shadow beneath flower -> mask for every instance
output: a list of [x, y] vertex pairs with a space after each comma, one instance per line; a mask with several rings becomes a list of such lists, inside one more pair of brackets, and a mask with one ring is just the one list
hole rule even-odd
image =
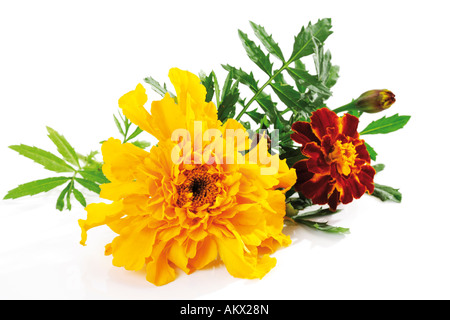
[[242, 279], [235, 278], [230, 275], [226, 269], [224, 264], [217, 260], [201, 270], [198, 270], [189, 275], [176, 268], [177, 277], [174, 281], [163, 286], [158, 287], [146, 281], [146, 273], [145, 268], [139, 271], [130, 272], [122, 268], [112, 267], [109, 271], [108, 291], [117, 293], [114, 295], [116, 299], [118, 292], [121, 299], [151, 299], [155, 300], [164, 299], [198, 299], [212, 293], [223, 289], [227, 286]]
[[291, 246], [301, 242], [308, 241], [312, 247], [320, 246], [318, 247], [329, 247], [334, 245], [345, 238], [347, 235], [339, 233], [334, 233], [326, 232], [314, 229], [303, 225], [290, 223], [283, 228], [283, 233], [291, 237], [292, 242]]

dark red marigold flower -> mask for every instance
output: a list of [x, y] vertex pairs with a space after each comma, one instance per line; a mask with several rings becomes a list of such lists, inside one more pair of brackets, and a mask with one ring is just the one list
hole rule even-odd
[[348, 204], [354, 199], [358, 199], [366, 192], [372, 193], [374, 189], [374, 181], [375, 170], [370, 164], [370, 157], [363, 140], [359, 136], [357, 129], [359, 121], [357, 117], [347, 114], [340, 118], [332, 111], [325, 107], [314, 112], [311, 117], [311, 122], [295, 122], [292, 126], [293, 133], [290, 135], [293, 140], [301, 145], [301, 152], [308, 158], [297, 162], [294, 166], [297, 172], [297, 181], [295, 187], [296, 191], [300, 192], [315, 204], [328, 204], [331, 210], [335, 211], [339, 203]]

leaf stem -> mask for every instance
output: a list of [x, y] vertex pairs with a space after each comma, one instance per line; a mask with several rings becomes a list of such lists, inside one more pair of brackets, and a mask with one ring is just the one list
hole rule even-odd
[[353, 101], [343, 106], [337, 108], [331, 111], [338, 113], [344, 111], [357, 110], [357, 109], [355, 104], [356, 100], [353, 100]]
[[254, 102], [259, 95], [265, 88], [268, 85], [284, 70], [292, 63], [296, 60], [300, 58], [301, 57], [299, 57], [302, 52], [312, 40], [314, 38], [314, 34], [309, 40], [307, 40], [300, 50], [296, 51], [298, 52], [292, 56], [288, 61], [283, 63], [282, 67], [273, 74], [266, 82], [253, 96], [238, 115], [235, 120], [240, 120], [240, 119], [247, 110], [251, 104], [252, 103]]

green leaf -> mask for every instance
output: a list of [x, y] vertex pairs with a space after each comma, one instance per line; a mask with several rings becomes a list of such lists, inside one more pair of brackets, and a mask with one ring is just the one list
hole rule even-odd
[[81, 185], [89, 190], [99, 194], [101, 190], [98, 184], [89, 180], [80, 178], [75, 178], [76, 181]]
[[86, 207], [87, 203], [85, 198], [81, 192], [75, 188], [72, 189], [74, 190], [72, 190], [76, 200], [84, 207]]
[[84, 169], [77, 172], [84, 178], [93, 182], [100, 183], [98, 184], [108, 183], [110, 182], [105, 176], [100, 168], [98, 169]]
[[15, 145], [9, 146], [9, 148], [30, 159], [44, 166], [45, 169], [56, 172], [74, 172], [75, 170], [63, 160], [55, 155], [47, 151], [38, 148], [25, 145], [21, 144], [22, 145]]
[[330, 233], [341, 234], [346, 234], [350, 233], [350, 232], [349, 228], [346, 228], [329, 225], [328, 222], [318, 222], [310, 220], [302, 219], [297, 219], [296, 222], [307, 226], [311, 228]]
[[313, 25], [312, 26], [311, 21], [306, 28], [302, 26], [300, 33], [295, 37], [293, 51], [289, 61], [292, 62], [303, 57], [314, 53], [314, 45], [313, 39], [317, 39], [319, 41], [323, 43], [332, 33], [331, 28], [331, 19], [327, 18], [326, 19], [322, 19]]
[[300, 97], [300, 93], [294, 89], [294, 87], [288, 84], [272, 83], [270, 85], [273, 89], [276, 94], [285, 105], [289, 108], [295, 110], [301, 108], [301, 104], [300, 103], [301, 99]]
[[170, 96], [176, 100], [176, 95], [167, 90], [168, 89], [164, 86], [161, 86], [158, 81], [157, 81], [151, 77], [147, 77], [143, 79], [145, 80], [144, 81], [149, 84], [154, 91], [163, 97], [164, 97], [167, 92], [169, 92]]
[[239, 93], [238, 86], [239, 82], [237, 80], [233, 85], [233, 70], [230, 70], [228, 74], [224, 83], [222, 92], [221, 97], [221, 101], [218, 108], [218, 119], [224, 123], [228, 118], [233, 118], [235, 113], [236, 105], [240, 96]]
[[256, 24], [250, 21], [251, 26], [254, 31], [255, 34], [264, 46], [268, 51], [270, 53], [278, 58], [283, 62], [285, 61], [283, 55], [283, 54], [278, 44], [273, 40], [272, 35], [269, 35], [266, 31], [263, 26], [259, 25]]
[[79, 160], [76, 152], [74, 149], [65, 138], [65, 137], [59, 134], [58, 132], [51, 128], [47, 126], [48, 136], [53, 142], [57, 147], [57, 151], [62, 155], [65, 160], [72, 164], [78, 166], [76, 167], [80, 167], [79, 162]]
[[74, 184], [73, 180], [69, 183], [69, 187], [68, 190], [66, 194], [66, 208], [70, 211], [72, 207], [71, 204], [71, 195], [73, 191], [74, 188]]
[[141, 133], [144, 131], [141, 128], [137, 127], [133, 133], [127, 138], [127, 142], [128, 141], [136, 137]]
[[360, 132], [361, 135], [366, 134], [384, 134], [396, 131], [404, 127], [412, 116], [400, 116], [397, 114], [393, 115], [393, 116], [386, 118], [386, 116], [370, 123], [364, 130]]
[[164, 97], [167, 92], [168, 92], [165, 87], [161, 86], [158, 81], [151, 77], [147, 77], [143, 79], [146, 83], [150, 84], [151, 88], [157, 93], [163, 97]]
[[211, 102], [214, 95], [214, 75], [212, 71], [209, 75], [210, 76], [201, 75], [200, 77], [202, 85], [206, 88], [207, 92], [205, 100], [205, 102]]
[[373, 167], [376, 171], [376, 173], [378, 173], [384, 170], [385, 166], [385, 165], [380, 163], [380, 164], [373, 165]]
[[320, 209], [310, 211], [308, 212], [303, 212], [293, 217], [293, 220], [296, 221], [296, 219], [303, 219], [307, 217], [308, 219], [326, 216], [329, 215], [335, 214], [341, 211], [341, 210], [332, 211], [328, 208], [322, 209], [324, 208], [318, 208]]
[[383, 201], [392, 201], [400, 203], [402, 199], [402, 195], [399, 191], [399, 189], [395, 189], [391, 187], [383, 185], [377, 184], [375, 182], [375, 186], [374, 191], [371, 195], [376, 197], [382, 200]]
[[151, 144], [152, 143], [145, 141], [137, 140], [132, 142], [130, 142], [134, 145], [142, 149], [144, 149], [150, 146]]
[[328, 77], [325, 83], [325, 85], [329, 88], [331, 88], [336, 84], [339, 77], [339, 75], [340, 67], [336, 65], [332, 65], [329, 70], [328, 75]]
[[250, 118], [258, 124], [259, 124], [264, 117], [265, 115], [260, 113], [255, 110], [257, 109], [251, 111], [247, 111], [246, 114], [250, 116]]
[[365, 144], [365, 145], [370, 157], [373, 161], [376, 161], [376, 158], [378, 154], [376, 152], [366, 141]]
[[224, 99], [218, 110], [218, 119], [223, 122], [224, 122], [229, 118], [233, 118], [235, 113], [236, 105], [237, 102], [239, 98], [239, 91], [235, 91], [227, 95]]
[[66, 177], [51, 177], [53, 178], [48, 178], [34, 181], [30, 182], [20, 185], [14, 189], [10, 190], [4, 199], [14, 199], [25, 196], [29, 196], [48, 191], [62, 184], [71, 179], [72, 178]]
[[294, 68], [287, 68], [288, 73], [289, 73], [294, 80], [301, 80], [312, 90], [319, 93], [329, 96], [331, 95], [331, 93], [328, 87], [327, 87], [314, 76], [310, 74], [305, 70], [298, 69]]
[[[260, 89], [258, 87], [258, 83], [255, 79], [253, 73], [247, 73], [241, 69], [238, 69], [229, 65], [222, 65], [225, 70], [232, 72], [232, 76], [238, 81], [243, 84], [249, 87], [255, 94], [253, 101], [256, 101], [265, 112], [268, 116], [270, 120], [274, 125], [276, 130], [282, 128], [285, 121], [279, 111], [276, 107], [277, 104], [273, 101], [270, 95], [265, 93]], [[236, 118], [236, 120], [239, 120], [241, 116], [245, 113], [246, 109], [244, 109]], [[248, 107], [252, 101], [250, 101], [246, 106]]]
[[117, 116], [113, 115], [115, 124], [116, 124], [116, 126], [123, 137], [125, 137], [125, 134], [119, 121], [116, 117]]
[[66, 195], [68, 191], [72, 184], [72, 181], [70, 181], [67, 185], [61, 192], [57, 200], [56, 205], [56, 209], [60, 211], [61, 211], [64, 209], [65, 201], [64, 203], [64, 198]]
[[260, 68], [267, 74], [270, 76], [272, 75], [272, 65], [273, 65], [270, 61], [269, 54], [265, 55], [261, 48], [255, 44], [252, 40], [250, 40], [246, 34], [240, 30], [238, 30], [239, 36], [246, 51], [250, 59]]

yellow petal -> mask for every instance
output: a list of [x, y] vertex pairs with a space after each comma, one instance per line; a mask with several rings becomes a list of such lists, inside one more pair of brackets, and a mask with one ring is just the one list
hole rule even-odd
[[148, 228], [145, 223], [142, 226], [142, 221], [139, 220], [140, 226], [136, 225], [133, 231], [116, 237], [111, 244], [113, 259], [112, 264], [118, 267], [124, 267], [128, 270], [140, 270], [144, 265], [147, 257], [151, 254], [156, 236], [157, 230]]
[[134, 180], [140, 172], [139, 168], [143, 166], [145, 159], [149, 153], [129, 143], [122, 144], [120, 140], [112, 138], [110, 138], [102, 144], [102, 152], [104, 163], [102, 169], [106, 177], [111, 181], [119, 181], [128, 182]]
[[101, 198], [116, 201], [128, 196], [135, 194], [148, 194], [148, 188], [145, 184], [138, 181], [131, 181], [129, 182], [113, 182], [100, 185], [101, 190], [100, 195]]
[[230, 274], [235, 277], [251, 279], [258, 278], [262, 278], [276, 265], [276, 258], [271, 258], [267, 255], [265, 255], [260, 259], [255, 255], [251, 255], [245, 252], [243, 242], [236, 238], [216, 238], [216, 243], [218, 247], [220, 256]]
[[215, 242], [212, 237], [208, 237], [200, 241], [197, 245], [197, 252], [195, 257], [189, 260], [189, 265], [196, 269], [201, 269], [203, 268], [213, 261], [217, 259], [218, 253], [217, 246]]
[[151, 105], [151, 114], [149, 122], [151, 128], [149, 132], [154, 136], [160, 141], [164, 141], [171, 138], [175, 130], [180, 129], [187, 129], [186, 121], [188, 120], [185, 112], [183, 112], [179, 105], [175, 104], [174, 100], [170, 96], [167, 92], [163, 99], [158, 101], [153, 101]]
[[87, 238], [87, 231], [91, 228], [106, 224], [120, 218], [124, 215], [123, 210], [122, 212], [123, 206], [122, 201], [118, 201], [111, 204], [101, 203], [93, 203], [87, 206], [85, 210], [87, 211], [87, 219], [85, 220], [79, 219], [78, 222], [82, 230], [82, 234], [80, 243], [84, 246]]
[[151, 133], [150, 119], [150, 115], [143, 105], [147, 102], [147, 96], [144, 88], [142, 84], [138, 84], [135, 90], [129, 92], [122, 96], [119, 100], [119, 106], [122, 110], [124, 115], [132, 122], [141, 128], [141, 129]]
[[188, 262], [188, 258], [186, 253], [182, 245], [180, 245], [178, 241], [174, 241], [172, 245], [170, 247], [168, 254], [168, 259], [179, 268], [183, 270], [187, 274], [191, 273], [191, 269], [187, 266]]
[[176, 278], [176, 274], [174, 268], [170, 266], [168, 261], [167, 252], [170, 247], [166, 242], [160, 242], [154, 246], [151, 257], [153, 258], [147, 263], [146, 269], [147, 273], [146, 280], [158, 286], [164, 285], [172, 281]]
[[174, 87], [176, 91], [177, 99], [178, 104], [180, 105], [185, 114], [186, 101], [188, 96], [196, 103], [200, 104], [204, 104], [206, 95], [206, 89], [201, 83], [200, 79], [193, 73], [176, 68], [172, 68], [169, 72], [169, 76], [170, 80]]

